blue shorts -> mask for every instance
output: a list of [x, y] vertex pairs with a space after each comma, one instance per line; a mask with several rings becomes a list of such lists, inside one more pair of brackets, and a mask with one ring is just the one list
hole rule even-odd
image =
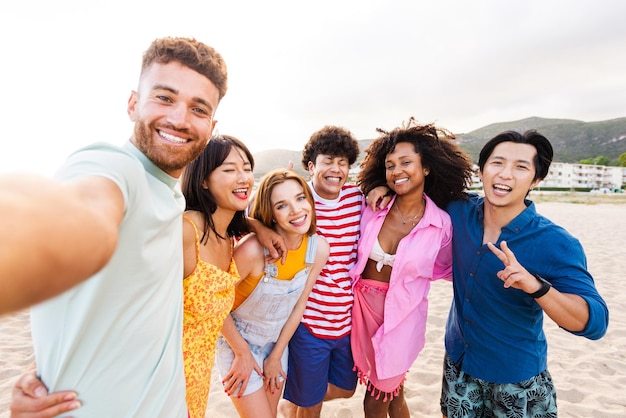
[[288, 377], [285, 385], [284, 398], [300, 407], [310, 407], [321, 403], [324, 399], [329, 383], [334, 385], [343, 390], [352, 391], [356, 389], [357, 381], [357, 375], [354, 370], [354, 364], [350, 347], [350, 334], [339, 339], [324, 339], [313, 336], [305, 325], [300, 324], [289, 342], [288, 371]]
[[557, 418], [556, 392], [551, 377], [547, 370], [522, 382], [503, 384], [491, 383], [465, 374], [446, 353], [444, 360], [444, 367], [441, 398], [440, 403], [442, 414], [448, 418], [473, 417], [479, 418], [494, 417], [521, 417], [544, 418]]

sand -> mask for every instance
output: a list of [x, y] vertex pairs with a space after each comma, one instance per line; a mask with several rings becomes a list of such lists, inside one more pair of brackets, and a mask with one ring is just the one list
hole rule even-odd
[[[544, 323], [549, 345], [549, 368], [557, 389], [559, 413], [563, 417], [626, 417], [626, 293], [622, 288], [626, 256], [626, 204], [600, 203], [586, 199], [570, 200], [578, 203], [565, 203], [536, 198], [538, 211], [566, 228], [581, 241], [586, 251], [589, 269], [595, 278], [598, 289], [608, 303], [611, 316], [609, 330], [603, 339], [596, 341], [574, 336], [560, 329], [548, 317]], [[426, 346], [410, 370], [405, 387], [407, 401], [413, 417], [440, 417], [438, 402], [441, 385], [441, 367], [443, 355], [443, 334], [451, 297], [451, 283], [435, 282], [431, 291]], [[0, 418], [8, 417], [8, 405], [13, 382], [23, 371], [32, 366], [33, 358], [27, 311], [0, 317]], [[322, 409], [322, 417], [350, 418], [363, 416], [362, 408], [363, 388], [361, 385], [352, 398], [327, 402]], [[214, 374], [206, 417], [237, 417], [235, 411]]]

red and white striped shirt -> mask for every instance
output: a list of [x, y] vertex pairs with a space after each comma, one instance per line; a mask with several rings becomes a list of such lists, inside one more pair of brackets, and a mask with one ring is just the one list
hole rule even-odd
[[349, 271], [355, 263], [357, 258], [357, 251], [360, 228], [360, 218], [362, 202], [362, 195], [359, 189], [354, 185], [344, 185], [338, 198], [334, 200], [324, 199], [317, 195], [309, 182], [315, 201], [317, 233], [325, 238], [330, 246], [330, 253], [326, 264], [318, 277], [309, 297], [301, 322], [318, 338], [338, 339], [348, 334], [351, 330], [351, 312], [353, 300]]

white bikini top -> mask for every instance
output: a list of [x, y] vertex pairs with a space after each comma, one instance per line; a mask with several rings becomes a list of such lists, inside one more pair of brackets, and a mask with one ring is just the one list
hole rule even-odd
[[376, 239], [373, 247], [369, 255], [369, 259], [376, 262], [376, 268], [379, 273], [382, 269], [383, 265], [387, 265], [393, 267], [394, 260], [395, 258], [395, 254], [391, 254], [385, 253], [379, 243], [378, 239]]

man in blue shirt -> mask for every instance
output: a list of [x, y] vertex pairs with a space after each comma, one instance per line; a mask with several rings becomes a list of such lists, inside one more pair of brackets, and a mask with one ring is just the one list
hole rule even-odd
[[491, 139], [481, 150], [478, 163], [485, 196], [470, 195], [468, 199], [451, 203], [448, 208], [454, 227], [453, 250], [454, 297], [446, 327], [444, 372], [441, 402], [442, 415], [449, 417], [479, 417], [502, 416], [557, 417], [556, 394], [547, 366], [547, 344], [543, 330], [543, 316], [544, 312], [562, 328], [576, 335], [598, 340], [605, 334], [608, 324], [608, 308], [595, 287], [593, 279], [587, 270], [585, 254], [579, 241], [562, 228], [536, 212], [535, 205], [525, 197], [547, 174], [553, 155], [552, 145], [544, 136], [532, 130], [522, 134], [508, 130]]

